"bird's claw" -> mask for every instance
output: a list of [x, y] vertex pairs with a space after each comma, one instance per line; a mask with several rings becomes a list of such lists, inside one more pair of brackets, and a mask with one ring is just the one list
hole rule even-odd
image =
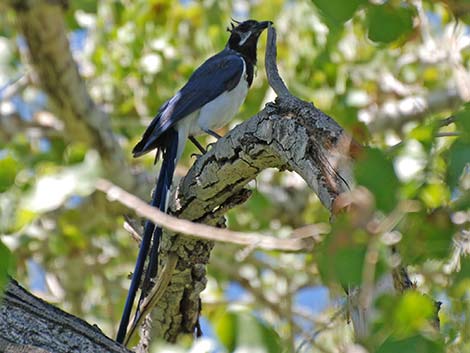
[[206, 146], [206, 150], [208, 151], [208, 150], [213, 148], [213, 147], [217, 142], [218, 141], [210, 143]]

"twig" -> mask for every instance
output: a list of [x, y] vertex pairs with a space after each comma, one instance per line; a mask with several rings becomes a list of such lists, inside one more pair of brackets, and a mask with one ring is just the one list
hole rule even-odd
[[167, 262], [164, 267], [156, 283], [144, 301], [139, 309], [140, 314], [128, 328], [126, 337], [124, 341], [124, 345], [127, 346], [130, 340], [136, 331], [137, 327], [139, 327], [143, 320], [150, 312], [155, 306], [158, 301], [165, 292], [172, 277], [172, 275], [176, 267], [178, 258], [174, 253], [168, 257]]
[[455, 131], [451, 132], [442, 132], [436, 133], [435, 137], [457, 137], [462, 135], [462, 133], [458, 131]]
[[329, 329], [333, 326], [333, 324], [339, 317], [345, 313], [345, 307], [343, 306], [333, 314], [329, 320], [320, 327], [310, 336], [302, 341], [296, 350], [296, 353], [300, 353], [306, 344], [310, 342], [311, 344], [315, 344], [316, 342], [315, 341], [318, 336], [325, 331]]
[[319, 233], [323, 231], [322, 227], [317, 228], [318, 233], [313, 233], [300, 239], [298, 238], [279, 239], [272, 236], [264, 235], [256, 233], [248, 233], [232, 231], [226, 229], [222, 229], [181, 219], [168, 215], [149, 205], [137, 197], [125, 191], [107, 180], [99, 179], [96, 184], [97, 189], [107, 194], [110, 199], [115, 200], [155, 223], [171, 231], [202, 239], [229, 243], [243, 245], [247, 245], [256, 244], [257, 248], [268, 250], [299, 251], [310, 251], [315, 243], [320, 241]]
[[276, 33], [275, 28], [270, 25], [268, 29], [267, 45], [265, 57], [265, 65], [267, 76], [268, 81], [270, 85], [278, 96], [282, 96], [293, 97], [282, 79], [279, 74], [276, 61], [277, 60]]
[[141, 234], [137, 231], [138, 228], [135, 221], [133, 221], [128, 215], [124, 216], [125, 220], [123, 227], [131, 236], [138, 244], [140, 244], [142, 239]]
[[13, 80], [9, 82], [1, 88], [0, 89], [0, 101], [4, 101], [8, 100], [15, 95], [27, 87], [27, 86], [30, 82], [30, 76], [27, 72], [15, 80]]
[[443, 119], [439, 122], [439, 126], [442, 127], [447, 126], [455, 122], [458, 119], [454, 116], [450, 116], [450, 117]]

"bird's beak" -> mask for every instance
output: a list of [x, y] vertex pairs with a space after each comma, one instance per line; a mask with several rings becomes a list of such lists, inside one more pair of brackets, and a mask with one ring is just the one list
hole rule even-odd
[[271, 21], [261, 21], [263, 22], [259, 22], [259, 24], [257, 26], [257, 30], [259, 33], [263, 31], [264, 29], [268, 28], [268, 26], [273, 24], [273, 22]]

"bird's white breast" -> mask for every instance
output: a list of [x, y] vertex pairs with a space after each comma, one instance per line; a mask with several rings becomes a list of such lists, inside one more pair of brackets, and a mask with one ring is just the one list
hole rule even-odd
[[237, 86], [230, 91], [226, 91], [213, 100], [202, 107], [199, 111], [196, 122], [189, 127], [189, 135], [199, 135], [205, 130], [214, 130], [225, 126], [236, 114], [239, 110], [245, 99], [248, 91], [248, 83], [246, 79], [246, 67], [243, 60], [243, 72], [237, 85]]

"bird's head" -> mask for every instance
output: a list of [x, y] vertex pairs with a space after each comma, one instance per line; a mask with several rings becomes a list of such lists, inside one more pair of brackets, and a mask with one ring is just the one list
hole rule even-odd
[[267, 28], [273, 22], [269, 21], [265, 21], [259, 22], [255, 20], [247, 20], [243, 22], [239, 22], [234, 20], [231, 24], [231, 28], [226, 28], [231, 34], [227, 45], [231, 49], [235, 50], [239, 52], [250, 59], [254, 59], [254, 63], [256, 63], [256, 50], [258, 39], [263, 30]]

